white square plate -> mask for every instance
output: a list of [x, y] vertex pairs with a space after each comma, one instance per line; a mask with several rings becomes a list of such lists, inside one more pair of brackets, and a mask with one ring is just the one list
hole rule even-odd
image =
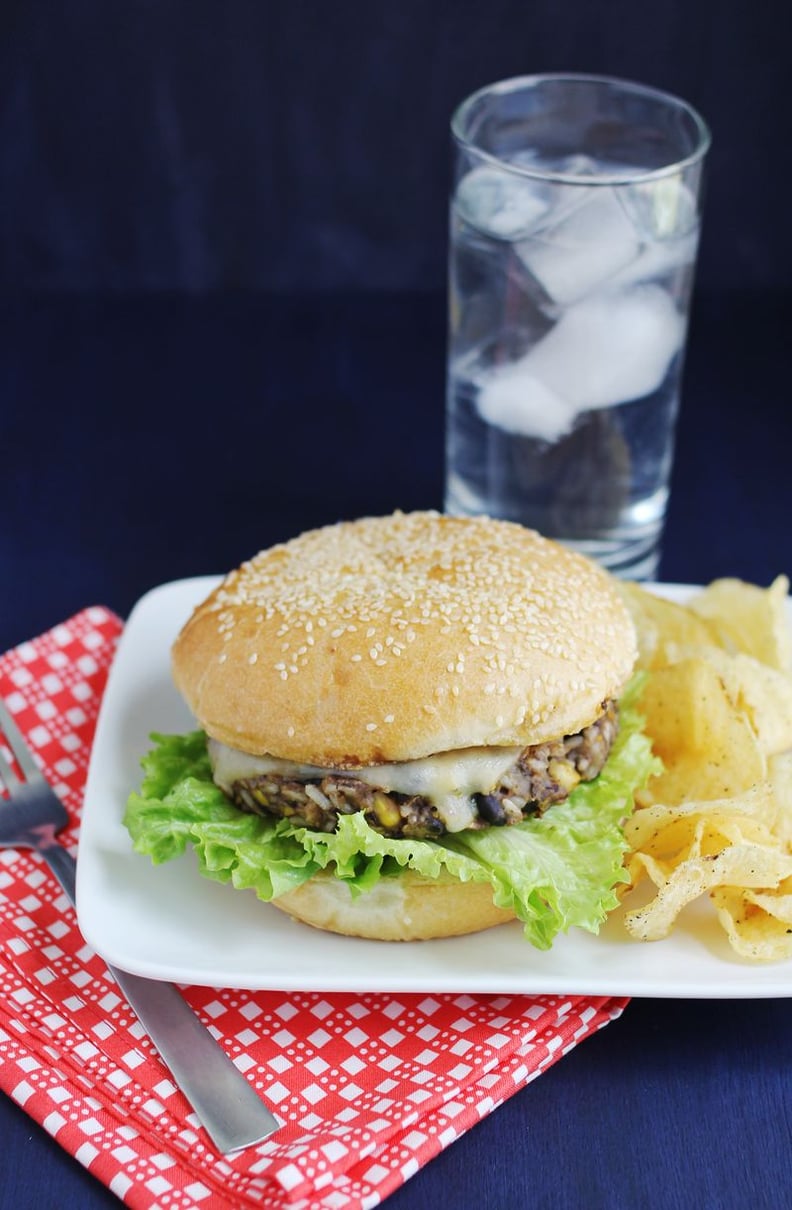
[[[135, 852], [122, 821], [127, 795], [141, 783], [140, 758], [149, 747], [150, 732], [181, 732], [196, 726], [170, 679], [170, 645], [192, 609], [218, 583], [215, 576], [168, 583], [147, 593], [134, 608], [122, 637], [102, 704], [86, 789], [77, 876], [78, 917], [85, 939], [107, 961], [140, 975], [183, 983], [252, 989], [561, 994], [744, 998], [792, 996], [792, 963], [746, 964], [735, 957], [707, 904], [687, 908], [669, 939], [647, 945], [630, 940], [615, 913], [597, 937], [578, 930], [557, 939], [550, 952], [538, 952], [525, 941], [517, 922], [468, 937], [411, 943], [388, 943], [338, 937], [296, 923], [254, 895], [201, 877], [192, 854], [157, 868]], [[691, 592], [687, 586], [665, 585], [655, 589], [677, 600]]]

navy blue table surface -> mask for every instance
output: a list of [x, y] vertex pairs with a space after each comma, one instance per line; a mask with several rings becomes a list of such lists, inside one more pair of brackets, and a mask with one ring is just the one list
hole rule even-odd
[[[308, 296], [227, 295], [91, 298], [63, 295], [0, 298], [0, 650], [30, 637], [89, 603], [104, 603], [125, 616], [140, 594], [164, 580], [226, 569], [261, 547], [315, 524], [398, 508], [442, 507], [444, 302], [438, 295], [318, 295]], [[395, 1210], [411, 1210], [442, 1202], [457, 1207], [778, 1207], [789, 1203], [792, 1178], [790, 1063], [792, 1048], [787, 1001], [698, 1001], [633, 1000], [620, 1020], [580, 1046], [419, 1173], [387, 1202]], [[662, 574], [667, 580], [696, 581], [734, 574], [763, 583], [792, 568], [792, 482], [788, 374], [789, 296], [739, 294], [698, 297], [694, 313]], [[0, 1104], [0, 1207], [92, 1208], [118, 1203], [6, 1098]]]

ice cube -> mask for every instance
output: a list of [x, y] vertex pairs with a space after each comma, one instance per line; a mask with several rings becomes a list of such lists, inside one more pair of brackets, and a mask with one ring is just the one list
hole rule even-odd
[[616, 195], [617, 191], [608, 186], [581, 187], [570, 186], [564, 192], [577, 192], [578, 203], [570, 212], [568, 197], [564, 202], [564, 216], [557, 222], [546, 223], [540, 232], [519, 243], [516, 249], [518, 255], [552, 300], [561, 305], [577, 302], [637, 258], [639, 251], [639, 241], [634, 227]]
[[489, 423], [509, 433], [533, 437], [549, 442], [555, 442], [571, 428], [576, 412], [574, 407], [526, 370], [524, 358], [514, 363], [490, 371], [479, 379], [480, 388], [477, 403], [480, 416]]
[[676, 174], [654, 180], [639, 181], [632, 185], [621, 186], [618, 191], [619, 201], [641, 240], [649, 241], [679, 239], [695, 230], [698, 225], [698, 214], [695, 196], [680, 175]]
[[522, 149], [510, 155], [509, 162], [514, 165], [541, 174], [563, 174], [569, 177], [592, 177], [601, 172], [601, 167], [595, 159], [583, 153], [576, 153], [565, 155], [551, 155], [547, 152], [534, 149]]
[[541, 182], [496, 168], [485, 166], [473, 170], [463, 177], [457, 188], [454, 204], [458, 214], [468, 223], [482, 233], [503, 240], [512, 240], [524, 237], [539, 226], [550, 209], [550, 188]]
[[610, 279], [609, 286], [622, 288], [656, 279], [692, 264], [695, 259], [698, 241], [698, 230], [695, 229], [682, 237], [654, 242], [646, 245], [635, 260], [631, 262]]
[[521, 360], [525, 373], [538, 379], [551, 391], [579, 410], [601, 408], [644, 397], [659, 388], [684, 339], [684, 322], [668, 292], [655, 285], [640, 285], [631, 289], [600, 293], [571, 306], [548, 333]]

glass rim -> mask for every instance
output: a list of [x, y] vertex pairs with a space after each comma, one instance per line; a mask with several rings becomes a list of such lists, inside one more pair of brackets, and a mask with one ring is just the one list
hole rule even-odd
[[[466, 97], [453, 111], [450, 122], [452, 136], [459, 147], [484, 161], [520, 177], [563, 184], [587, 186], [629, 184], [656, 180], [681, 172], [702, 160], [710, 148], [712, 137], [707, 123], [692, 105], [672, 93], [630, 80], [602, 75], [563, 72], [532, 74], [510, 77], [481, 87]], [[507, 95], [545, 82], [580, 83], [614, 86], [625, 93], [651, 99], [687, 114], [692, 120], [697, 133], [697, 145], [689, 154], [657, 168], [586, 175], [511, 163], [499, 156], [483, 149], [464, 133], [464, 124], [469, 112], [480, 99], [489, 95]]]

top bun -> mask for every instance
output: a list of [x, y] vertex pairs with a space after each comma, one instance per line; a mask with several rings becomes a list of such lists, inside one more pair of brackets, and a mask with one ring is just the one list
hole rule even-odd
[[530, 745], [580, 731], [600, 714], [603, 701], [618, 695], [633, 668], [637, 648], [632, 622], [612, 579], [592, 562], [512, 522], [420, 512], [347, 522], [314, 530], [263, 552], [233, 571], [188, 620], [173, 646], [173, 678], [199, 722], [213, 738], [248, 753], [338, 768], [414, 759], [438, 752], [474, 746]]

